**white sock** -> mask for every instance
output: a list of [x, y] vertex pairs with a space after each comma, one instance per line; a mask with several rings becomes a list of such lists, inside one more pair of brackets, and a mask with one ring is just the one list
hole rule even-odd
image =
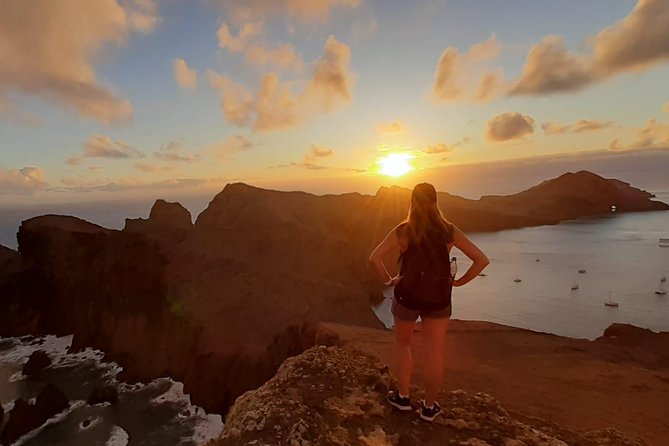
[[404, 395], [398, 392], [399, 397], [402, 398], [409, 398], [409, 397], [408, 393], [407, 395]]

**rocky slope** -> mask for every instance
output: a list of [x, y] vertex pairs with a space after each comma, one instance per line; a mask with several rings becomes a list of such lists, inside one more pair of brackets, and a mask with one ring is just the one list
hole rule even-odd
[[444, 412], [431, 424], [427, 424], [412, 412], [399, 412], [384, 403], [385, 393], [391, 382], [387, 369], [371, 357], [339, 348], [315, 347], [298, 356], [288, 359], [273, 378], [257, 390], [248, 392], [238, 399], [226, 418], [224, 430], [220, 439], [211, 442], [209, 446], [271, 445], [350, 446], [423, 446], [452, 444], [475, 446], [591, 446], [599, 445], [636, 446], [645, 445], [643, 441], [613, 429], [579, 432], [533, 417], [510, 413], [490, 395], [479, 393], [472, 395], [462, 391], [453, 391], [440, 395]]
[[[190, 213], [179, 204], [156, 201], [148, 219], [127, 220], [124, 231], [109, 230], [73, 217], [43, 216], [24, 221], [18, 232], [19, 255], [7, 252], [13, 271], [0, 280], [0, 336], [42, 332], [74, 334], [73, 348], [97, 347], [126, 368], [126, 379], [148, 380], [165, 374], [182, 381], [194, 402], [210, 411], [225, 412], [237, 396], [269, 379], [284, 359], [311, 346], [320, 334], [319, 321], [374, 327], [381, 327], [369, 307], [369, 300], [380, 296], [379, 284], [367, 268], [367, 256], [375, 244], [407, 214], [410, 190], [384, 187], [374, 196], [355, 194], [316, 196], [301, 192], [276, 192], [239, 184], [228, 184], [192, 225]], [[466, 231], [487, 230], [556, 223], [562, 219], [607, 213], [613, 199], [621, 211], [667, 209], [667, 205], [650, 200], [649, 194], [616, 181], [578, 172], [545, 183], [522, 195], [471, 200], [440, 193], [440, 204], [448, 218]], [[211, 392], [211, 383], [225, 383], [220, 392]]]

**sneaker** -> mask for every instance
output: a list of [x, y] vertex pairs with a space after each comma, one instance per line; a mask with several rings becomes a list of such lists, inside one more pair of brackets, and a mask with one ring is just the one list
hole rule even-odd
[[433, 407], [429, 408], [425, 405], [425, 401], [423, 399], [422, 406], [420, 416], [421, 419], [431, 422], [441, 411], [440, 405], [435, 400]]
[[408, 397], [400, 397], [399, 392], [389, 392], [387, 399], [388, 403], [394, 407], [402, 411], [408, 411], [412, 409], [411, 404], [411, 399]]

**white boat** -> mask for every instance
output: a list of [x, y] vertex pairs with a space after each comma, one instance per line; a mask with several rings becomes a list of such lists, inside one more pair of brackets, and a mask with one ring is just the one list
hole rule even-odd
[[619, 305], [619, 303], [615, 301], [612, 300], [612, 296], [610, 291], [608, 300], [604, 302], [604, 305], [610, 307], [618, 307]]
[[582, 268], [583, 269], [579, 269], [578, 272], [580, 274], [585, 274], [586, 272], [586, 270]]
[[578, 290], [579, 288], [579, 284], [575, 284], [571, 286], [571, 290]]
[[669, 238], [660, 238], [659, 241], [659, 246], [662, 247], [669, 247]]
[[517, 276], [514, 280], [514, 282], [519, 283], [523, 281], [518, 277]]
[[660, 295], [665, 295], [667, 294], [667, 290], [663, 288], [659, 288], [659, 289], [655, 291], [655, 294]]
[[660, 278], [660, 282], [664, 283], [665, 282], [667, 281], [667, 277], [666, 276], [662, 276], [664, 277]]

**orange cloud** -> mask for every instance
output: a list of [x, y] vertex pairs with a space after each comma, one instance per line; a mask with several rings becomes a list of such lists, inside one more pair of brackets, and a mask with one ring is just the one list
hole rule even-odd
[[201, 158], [199, 154], [189, 153], [183, 153], [183, 144], [175, 142], [169, 142], [169, 143], [160, 147], [159, 151], [153, 153], [154, 158], [162, 161], [171, 162], [184, 162], [189, 163], [195, 161], [199, 161]]
[[208, 70], [206, 74], [211, 86], [221, 91], [221, 107], [227, 120], [239, 126], [249, 126], [258, 131], [268, 131], [295, 127], [316, 113], [330, 113], [342, 104], [350, 102], [352, 96], [351, 91], [352, 77], [348, 69], [350, 58], [350, 48], [338, 41], [331, 35], [326, 42], [323, 56], [316, 61], [312, 77], [301, 92], [294, 93], [292, 83], [281, 83], [276, 73], [266, 73], [262, 78], [258, 90], [253, 92], [224, 75]]
[[545, 135], [551, 135], [571, 133], [582, 133], [582, 132], [599, 130], [609, 128], [615, 124], [610, 121], [604, 122], [593, 120], [580, 120], [573, 124], [564, 125], [553, 122], [547, 122], [541, 125]]
[[664, 104], [663, 109], [666, 113], [669, 113], [669, 102], [668, 102]]
[[559, 36], [552, 35], [546, 37], [539, 43], [534, 45], [530, 50], [520, 78], [515, 82], [509, 93], [510, 95], [529, 94], [546, 94], [569, 91], [577, 91], [594, 82], [596, 78], [592, 62], [589, 58], [570, 54], [565, 48], [563, 39]]
[[45, 177], [43, 169], [39, 167], [24, 167], [20, 169], [4, 169], [0, 166], [0, 195], [13, 195], [11, 194], [22, 195], [31, 194], [47, 187], [47, 183]]
[[318, 158], [324, 158], [331, 157], [334, 153], [332, 149], [319, 146], [312, 144], [308, 152], [300, 163], [290, 163], [291, 166], [302, 167], [311, 170], [320, 170], [329, 169], [330, 167], [318, 163]]
[[562, 38], [558, 36], [547, 36], [539, 43], [533, 46], [528, 55], [527, 61], [520, 77], [515, 82], [509, 93], [513, 95], [539, 95], [562, 92], [575, 92], [595, 83], [625, 72], [638, 72], [648, 70], [653, 66], [669, 60], [669, 3], [665, 0], [639, 0], [634, 9], [621, 21], [604, 29], [591, 39], [593, 53], [573, 54], [566, 49]]
[[234, 21], [238, 23], [242, 21], [273, 16], [277, 16], [282, 15], [289, 18], [295, 18], [306, 23], [326, 20], [329, 16], [332, 9], [340, 7], [356, 8], [361, 2], [361, 0], [247, 0], [243, 1], [233, 0], [216, 0], [216, 3], [220, 4]]
[[644, 148], [665, 147], [669, 147], [669, 125], [659, 123], [654, 119], [650, 119], [644, 127], [638, 131], [635, 141], [631, 144], [631, 148]]
[[428, 154], [435, 154], [444, 153], [452, 151], [454, 146], [450, 145], [447, 144], [442, 142], [443, 143], [440, 143], [425, 147], [423, 151]]
[[[501, 52], [501, 45], [494, 34], [488, 40], [472, 45], [467, 53], [460, 53], [456, 48], [450, 47], [443, 51], [436, 70], [432, 90], [433, 97], [440, 102], [451, 102], [463, 100], [472, 101], [487, 101], [496, 96], [501, 83], [501, 75], [495, 74], [484, 74], [477, 76], [481, 69], [481, 63], [497, 58]], [[478, 92], [473, 92], [476, 88], [474, 79], [478, 79]]]
[[23, 111], [7, 100], [0, 95], [0, 120], [5, 120], [17, 124], [34, 127], [42, 125], [41, 119], [36, 115], [32, 113]]
[[260, 45], [251, 46], [246, 53], [246, 61], [251, 64], [260, 66], [265, 65], [275, 65], [281, 67], [291, 68], [299, 71], [303, 69], [304, 64], [292, 45], [286, 44], [282, 44], [273, 50]]
[[155, 2], [148, 0], [127, 0], [119, 3], [115, 0], [93, 2], [86, 0], [64, 0], [56, 2], [48, 0], [32, 0], [29, 6], [20, 1], [0, 1], [0, 29], [2, 33], [0, 48], [0, 92], [11, 92], [38, 97], [44, 100], [73, 109], [81, 116], [107, 123], [131, 119], [132, 108], [129, 102], [118, 97], [115, 92], [97, 82], [93, 62], [98, 60], [102, 49], [110, 45], [123, 45], [132, 31], [149, 32], [153, 30], [157, 21]]
[[527, 115], [523, 115], [519, 113], [508, 112], [499, 115], [487, 122], [487, 128], [485, 133], [487, 140], [494, 142], [501, 142], [511, 140], [520, 139], [527, 135], [533, 134], [534, 130], [534, 119]]
[[209, 152], [220, 159], [226, 159], [230, 155], [240, 151], [248, 150], [256, 145], [243, 135], [234, 135], [228, 137], [224, 142], [212, 145], [207, 148], [207, 152]]
[[136, 162], [133, 167], [136, 169], [146, 173], [151, 173], [161, 171], [168, 171], [176, 169], [177, 166], [173, 165], [168, 165], [156, 163], [150, 163]]
[[180, 87], [184, 88], [195, 89], [197, 86], [197, 71], [188, 67], [188, 66], [184, 60], [176, 57], [173, 61], [173, 66], [175, 78]]
[[217, 32], [217, 35], [220, 48], [226, 49], [232, 53], [236, 53], [244, 51], [248, 46], [251, 41], [262, 33], [262, 23], [258, 22], [249, 22], [242, 24], [239, 28], [238, 35], [234, 36], [231, 32], [229, 27], [225, 22], [220, 26]]
[[388, 136], [399, 135], [405, 134], [407, 129], [405, 124], [402, 121], [397, 120], [385, 123], [379, 123], [376, 127], [376, 132], [380, 135]]

